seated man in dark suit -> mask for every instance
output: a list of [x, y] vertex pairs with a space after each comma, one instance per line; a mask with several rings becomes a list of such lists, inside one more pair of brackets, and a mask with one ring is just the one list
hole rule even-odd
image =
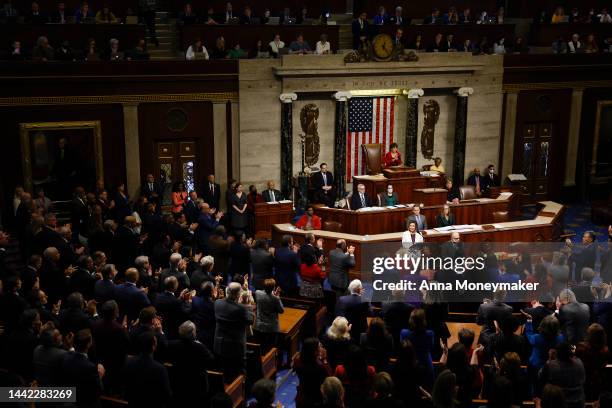
[[417, 205], [416, 204], [413, 208], [413, 214], [407, 217], [406, 222], [407, 225], [410, 221], [415, 221], [417, 228], [417, 232], [419, 232], [428, 228], [427, 225], [427, 221], [425, 216], [420, 213], [421, 208]]
[[315, 198], [316, 202], [324, 203], [329, 207], [334, 207], [335, 198], [334, 179], [333, 174], [327, 170], [327, 163], [321, 163], [320, 168], [320, 172], [313, 173], [311, 177], [312, 187], [315, 191]]
[[231, 282], [227, 288], [227, 298], [220, 299], [215, 302], [215, 310], [216, 322], [214, 344], [214, 352], [219, 356], [226, 381], [231, 381], [238, 375], [243, 373], [246, 365], [246, 328], [252, 324], [254, 320], [254, 314], [250, 305], [243, 304], [241, 295], [242, 289], [241, 285], [236, 282]]
[[215, 174], [210, 174], [205, 184], [202, 189], [202, 196], [205, 202], [208, 203], [211, 208], [215, 209], [219, 209], [219, 205], [221, 192], [219, 183], [215, 183]]
[[124, 371], [126, 398], [130, 406], [145, 407], [166, 407], [170, 406], [171, 394], [171, 389], [167, 371], [165, 367], [154, 359], [153, 356], [157, 348], [157, 338], [151, 330], [140, 334], [137, 340], [141, 351], [138, 356], [130, 358], [126, 364]]
[[275, 186], [274, 181], [271, 180], [267, 182], [268, 189], [263, 191], [262, 194], [263, 198], [265, 202], [275, 202], [283, 200], [283, 199], [282, 195], [280, 191], [275, 189]]
[[357, 192], [353, 193], [351, 200], [350, 206], [351, 210], [357, 210], [361, 208], [369, 207], [373, 206], [372, 205], [371, 199], [365, 191], [365, 185], [360, 183], [357, 187]]
[[460, 195], [458, 187], [453, 186], [453, 183], [451, 179], [447, 179], [446, 184], [446, 188], [448, 192], [447, 195], [447, 202], [449, 202], [455, 204], [459, 203], [460, 197]]
[[477, 196], [481, 196], [482, 195], [482, 191], [483, 183], [479, 168], [474, 168], [473, 173], [468, 177], [467, 181], [467, 185], [469, 185], [474, 186], [475, 192]]
[[500, 186], [500, 181], [499, 177], [495, 172], [495, 166], [491, 164], [487, 167], [487, 172], [482, 178], [484, 190], [488, 190], [492, 187], [496, 187]]
[[493, 301], [487, 299], [479, 306], [477, 318], [477, 323], [483, 327], [478, 342], [484, 345], [496, 334], [495, 321], [501, 325], [504, 320], [512, 315], [512, 307], [505, 303], [506, 291], [504, 290], [496, 290], [493, 295]]
[[158, 211], [161, 211], [161, 200], [163, 196], [164, 192], [164, 188], [162, 184], [155, 181], [153, 174], [147, 174], [146, 179], [142, 184], [140, 192], [141, 196], [146, 197], [148, 201], [154, 202]]
[[76, 398], [77, 406], [97, 406], [102, 389], [101, 379], [105, 373], [104, 367], [100, 364], [96, 365], [88, 359], [87, 354], [93, 343], [93, 339], [90, 329], [78, 330], [74, 337], [74, 345], [75, 351], [66, 354], [61, 367], [62, 379], [61, 381], [62, 385], [76, 387]]
[[368, 326], [367, 317], [370, 316], [371, 308], [370, 303], [362, 298], [363, 288], [361, 281], [356, 279], [349, 283], [348, 287], [349, 295], [340, 297], [336, 306], [336, 315], [345, 317], [351, 325], [351, 337], [354, 339], [359, 339], [361, 334], [367, 331]]

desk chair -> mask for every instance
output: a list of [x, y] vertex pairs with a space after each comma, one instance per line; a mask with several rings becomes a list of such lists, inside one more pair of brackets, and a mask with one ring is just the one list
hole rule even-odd
[[323, 224], [323, 230], [327, 231], [336, 232], [341, 232], [342, 226], [343, 225], [339, 222], [335, 221], [325, 221]]
[[465, 200], [476, 199], [477, 197], [474, 186], [466, 185], [464, 186], [460, 186], [459, 189], [460, 199], [461, 201]]
[[496, 223], [506, 222], [509, 221], [509, 216], [508, 211], [494, 211], [493, 214], [493, 222]]
[[376, 143], [374, 144], [365, 144], [361, 145], [362, 151], [365, 158], [366, 166], [366, 173], [369, 175], [374, 175], [382, 173], [382, 149], [381, 144]]

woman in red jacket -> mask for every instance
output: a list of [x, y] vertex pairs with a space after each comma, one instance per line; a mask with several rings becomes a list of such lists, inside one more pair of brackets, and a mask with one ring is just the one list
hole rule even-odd
[[302, 280], [300, 288], [300, 295], [305, 297], [314, 298], [324, 298], [322, 285], [323, 281], [326, 277], [326, 273], [321, 266], [325, 262], [323, 253], [322, 240], [320, 239], [315, 243], [315, 235], [308, 233], [305, 237], [305, 243], [300, 248], [299, 253], [301, 261], [300, 270], [300, 276]]
[[398, 166], [402, 165], [401, 153], [399, 151], [397, 143], [392, 143], [390, 146], [390, 150], [385, 154], [384, 161], [384, 167], [386, 168], [394, 166]]

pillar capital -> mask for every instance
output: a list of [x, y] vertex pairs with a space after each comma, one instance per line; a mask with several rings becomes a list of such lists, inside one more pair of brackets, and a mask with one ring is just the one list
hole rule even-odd
[[351, 92], [347, 91], [339, 91], [335, 93], [334, 92], [333, 96], [337, 101], [341, 102], [345, 102], [352, 97], [352, 96]]
[[279, 97], [282, 103], [291, 103], [296, 100], [297, 100], [297, 94], [295, 93], [281, 93]]
[[467, 97], [474, 93], [474, 89], [470, 87], [460, 87], [456, 92], [458, 96], [463, 97]]
[[424, 90], [419, 88], [414, 88], [412, 89], [407, 89], [403, 90], [403, 94], [407, 96], [408, 99], [417, 99], [422, 96], [424, 95]]

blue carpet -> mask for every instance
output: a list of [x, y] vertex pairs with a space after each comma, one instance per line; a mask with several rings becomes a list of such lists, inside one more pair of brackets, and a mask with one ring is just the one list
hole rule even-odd
[[584, 205], [580, 204], [574, 204], [572, 205], [566, 205], [565, 208], [564, 225], [566, 233], [573, 233], [577, 234], [572, 239], [573, 242], [581, 242], [583, 233], [587, 231], [595, 231], [597, 242], [606, 242], [608, 237], [607, 229], [608, 225], [598, 225], [593, 223], [590, 216], [590, 207], [588, 204]]

